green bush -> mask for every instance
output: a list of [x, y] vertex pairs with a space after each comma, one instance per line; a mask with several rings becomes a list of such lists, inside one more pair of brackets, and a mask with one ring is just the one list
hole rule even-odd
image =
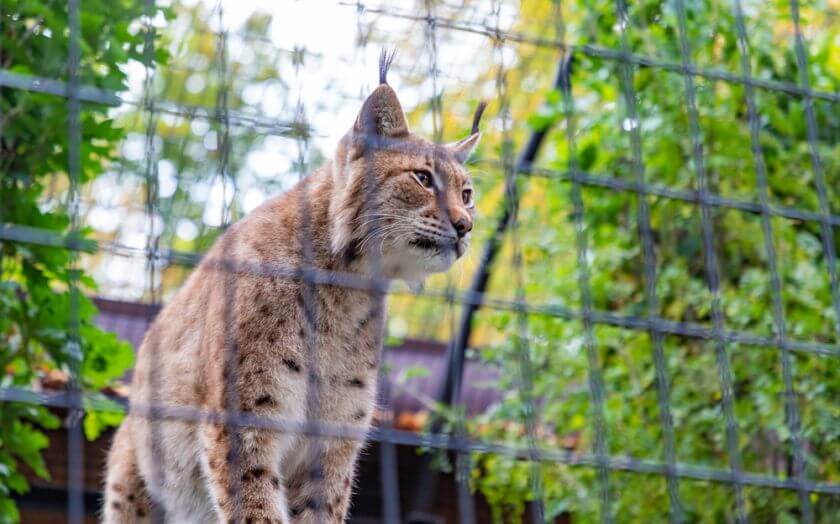
[[[695, 203], [590, 186], [582, 187], [588, 280], [595, 309], [640, 318], [647, 315], [642, 245], [638, 219], [639, 198], [647, 198], [656, 259], [657, 315], [668, 320], [712, 326], [711, 295], [707, 286], [699, 206]], [[634, 67], [631, 75], [640, 120], [629, 123], [620, 83], [622, 65], [576, 52], [573, 85], [576, 166], [596, 175], [634, 181], [630, 128], [640, 129], [645, 182], [685, 190], [697, 189], [683, 75], [650, 67]], [[576, 453], [594, 453], [595, 408], [591, 399], [582, 323], [531, 313], [521, 334], [515, 312], [483, 310], [474, 324], [488, 343], [480, 349], [481, 358], [501, 368], [500, 390], [509, 392], [502, 403], [469, 424], [473, 435], [525, 448], [528, 444], [521, 422], [526, 412], [519, 389], [521, 351], [527, 351], [534, 365], [533, 390], [538, 399], [539, 446], [556, 451], [564, 442]], [[594, 347], [605, 390], [603, 409], [607, 453], [663, 463], [663, 439], [651, 337], [645, 332], [599, 325], [594, 328]], [[523, 177], [519, 230], [523, 261], [524, 295], [530, 303], [581, 309], [571, 183], [553, 178]], [[726, 347], [731, 366], [740, 455], [746, 472], [786, 478], [792, 467], [792, 441], [786, 413], [781, 351], [777, 349], [730, 343]], [[678, 463], [723, 469], [729, 468], [721, 390], [713, 343], [697, 338], [665, 336], [663, 343]], [[774, 337], [771, 280], [759, 213], [714, 207], [715, 250], [721, 275], [721, 300], [726, 329]], [[820, 223], [775, 217], [771, 219], [788, 337], [798, 341], [839, 344]], [[725, 197], [754, 202], [760, 201], [743, 85], [695, 77], [700, 130], [710, 191]], [[755, 97], [761, 117], [759, 134], [772, 204], [819, 212], [814, 172], [808, 146], [804, 97], [758, 88]], [[839, 411], [840, 371], [836, 357], [797, 352], [791, 356], [795, 396], [801, 419], [806, 477], [827, 483], [840, 481]], [[753, 74], [770, 81], [799, 83], [789, 2], [744, 2]], [[687, 2], [692, 59], [700, 68], [724, 70], [740, 76], [741, 65], [731, 0]], [[474, 456], [473, 486], [491, 502], [497, 521], [516, 522], [533, 496], [529, 462], [487, 454]], [[593, 468], [544, 463], [539, 466], [548, 517], [570, 511], [576, 523], [599, 521], [599, 482]], [[676, 64], [681, 62], [674, 2], [648, 0], [631, 4], [627, 28], [631, 51]], [[668, 520], [669, 500], [663, 476], [611, 471], [612, 511], [617, 522], [659, 522]], [[819, 4], [802, 7], [811, 84], [829, 93], [840, 91], [836, 20]], [[567, 42], [621, 49], [613, 1], [562, 3]], [[735, 502], [731, 485], [680, 479], [679, 492], [688, 522], [732, 522]], [[819, 131], [815, 146], [822, 160], [831, 211], [840, 211], [840, 116], [839, 105], [817, 100], [814, 105]], [[562, 97], [553, 91], [531, 119], [532, 126], [555, 125], [540, 160], [542, 166], [562, 173], [570, 167]], [[796, 492], [752, 487], [744, 489], [746, 512], [756, 522], [796, 522], [802, 517]], [[512, 296], [512, 248], [509, 238], [492, 274], [491, 293]], [[551, 5], [526, 2], [516, 29], [530, 35], [556, 15]], [[810, 496], [818, 522], [832, 522], [840, 510], [840, 497], [814, 494]], [[549, 60], [522, 49], [523, 71], [513, 67], [509, 77], [553, 69]], [[508, 87], [512, 108], [521, 103], [515, 84]]]
[[[95, 399], [104, 400], [98, 392], [124, 373], [133, 363], [133, 349], [113, 334], [98, 329], [93, 321], [98, 309], [85, 293], [95, 291], [94, 281], [74, 264], [78, 254], [61, 246], [1, 240], [0, 251], [0, 387], [29, 387], [49, 370], [79, 371], [78, 383], [85, 393], [86, 407]], [[68, 111], [65, 97], [3, 87], [0, 96], [0, 224], [27, 226], [51, 232], [59, 239], [71, 232], [72, 226], [66, 203], [68, 191]], [[45, 0], [1, 0], [0, 5], [0, 68], [13, 73], [67, 81], [68, 25], [67, 2]], [[81, 58], [78, 71], [80, 83], [118, 92], [126, 89], [126, 74], [119, 68], [133, 59], [142, 60], [145, 35], [140, 22], [144, 3], [131, 0], [87, 0], [81, 3]], [[43, 478], [49, 475], [39, 452], [49, 443], [40, 429], [59, 427], [60, 421], [43, 406], [4, 401], [0, 406], [0, 523], [20, 520], [11, 495], [28, 491], [28, 485], [18, 466], [22, 462]], [[114, 125], [105, 106], [83, 103], [80, 119], [81, 142], [79, 184], [87, 183], [98, 177], [114, 158], [123, 131]], [[86, 410], [84, 427], [87, 438], [95, 438], [103, 428], [120, 422], [120, 413]], [[82, 229], [66, 239], [90, 245], [88, 229]], [[156, 60], [165, 60], [165, 52], [157, 52]], [[78, 337], [72, 336], [76, 324]]]

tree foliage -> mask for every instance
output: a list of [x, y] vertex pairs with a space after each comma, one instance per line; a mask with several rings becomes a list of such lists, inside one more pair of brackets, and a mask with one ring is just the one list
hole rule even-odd
[[[639, 126], [646, 183], [691, 191], [698, 188], [682, 74], [649, 67], [634, 67], [632, 79], [639, 119], [630, 121], [620, 86], [621, 64], [576, 53], [573, 79], [575, 150], [568, 150], [561, 94], [543, 91], [544, 105], [529, 118], [530, 126], [555, 128], [540, 165], [560, 173], [567, 170], [572, 153], [578, 169], [633, 182], [630, 130]], [[584, 227], [588, 245], [585, 260], [596, 310], [642, 317], [647, 315], [642, 245], [638, 219], [639, 198], [647, 198], [655, 247], [658, 315], [667, 320], [712, 326], [699, 208], [696, 203], [584, 185]], [[591, 400], [582, 322], [529, 314], [522, 332], [514, 312], [484, 310], [475, 325], [491, 343], [480, 348], [480, 357], [501, 369], [500, 389], [510, 392], [502, 402], [469, 425], [473, 435], [524, 447], [528, 445], [521, 422], [526, 412], [521, 394], [520, 351], [526, 351], [533, 362], [534, 393], [538, 399], [539, 445], [549, 449], [568, 448], [571, 453], [593, 453], [595, 408]], [[594, 342], [605, 391], [604, 414], [609, 454], [663, 462], [663, 439], [651, 338], [647, 332], [599, 325], [594, 328]], [[531, 303], [581, 309], [570, 182], [548, 177], [529, 177], [520, 182], [523, 195], [517, 234], [523, 254], [524, 297]], [[713, 341], [666, 335], [663, 342], [678, 462], [728, 470], [721, 388]], [[785, 407], [780, 350], [729, 342], [739, 447], [745, 471], [786, 478], [792, 469], [792, 441]], [[713, 223], [726, 328], [774, 337], [771, 282], [759, 213], [714, 207]], [[781, 282], [787, 335], [794, 340], [838, 344], [836, 322], [820, 224], [776, 217], [771, 220]], [[700, 130], [711, 193], [756, 203], [760, 201], [743, 85], [695, 77]], [[759, 88], [755, 96], [760, 114], [760, 141], [773, 205], [819, 211], [802, 97]], [[793, 387], [801, 421], [807, 478], [830, 482], [839, 481], [840, 376], [836, 358], [797, 352], [793, 357]], [[768, 80], [797, 83], [799, 78], [788, 2], [745, 2], [753, 74]], [[732, 1], [703, 0], [686, 5], [693, 61], [700, 66], [741, 74]], [[517, 522], [532, 494], [529, 463], [486, 453], [474, 456], [473, 486], [488, 498], [499, 521]], [[594, 469], [547, 463], [539, 465], [548, 516], [569, 510], [579, 522], [597, 521], [600, 509], [596, 475]], [[680, 53], [674, 2], [648, 1], [633, 3], [626, 25], [632, 51], [679, 65]], [[656, 522], [668, 519], [669, 501], [663, 476], [612, 471], [610, 478], [614, 517], [621, 522]], [[802, 7], [811, 84], [830, 93], [840, 90], [836, 22], [825, 5]], [[620, 49], [619, 26], [613, 2], [563, 2], [562, 13], [568, 42]], [[678, 490], [689, 522], [733, 521], [734, 497], [731, 485], [681, 479]], [[840, 211], [840, 113], [836, 104], [813, 102], [819, 131], [816, 148], [821, 158], [832, 211]], [[747, 515], [758, 522], [795, 522], [801, 515], [796, 492], [750, 487], [745, 489]], [[511, 239], [495, 266], [491, 293], [514, 298]], [[524, 4], [518, 29], [529, 34], [555, 14], [548, 2]], [[838, 497], [810, 495], [818, 522], [831, 522], [840, 507]], [[519, 84], [508, 87], [513, 106]]]
[[[115, 120], [127, 133], [121, 144], [122, 155], [84, 195], [90, 203], [88, 219], [98, 240], [140, 246], [147, 239], [164, 250], [198, 254], [205, 253], [225, 228], [270, 196], [289, 188], [307, 168], [297, 162], [296, 136], [306, 140], [306, 130], [280, 124], [293, 102], [289, 77], [295, 69], [304, 65], [305, 54], [282, 49], [271, 43], [269, 32], [272, 16], [260, 10], [252, 12], [237, 28], [219, 32], [219, 14], [216, 4], [200, 2], [172, 2], [171, 19], [161, 27], [161, 47], [168, 51], [166, 67], [157, 68], [151, 89], [133, 84], [131, 97], [153, 99], [158, 111], [151, 114], [146, 106], [124, 107]], [[126, 257], [101, 252], [87, 260], [105, 295], [130, 300], [152, 300], [151, 290], [167, 301], [189, 275], [193, 264], [162, 263], [155, 269], [155, 283], [141, 281], [133, 270], [146, 264], [142, 256]], [[151, 211], [155, 225], [147, 232], [148, 210], [136, 206], [149, 190], [153, 196]], [[251, 167], [259, 156], [271, 155], [267, 166], [264, 160], [258, 173]], [[151, 173], [155, 184], [147, 186], [147, 172]], [[153, 137], [151, 151], [146, 146], [149, 134]]]
[[[3, 240], [0, 249], [0, 387], [31, 387], [48, 371], [80, 369], [79, 386], [87, 392], [85, 404], [98, 397], [98, 392], [124, 373], [134, 362], [131, 346], [93, 325], [97, 307], [86, 295], [96, 290], [94, 281], [75, 265], [76, 253], [63, 247]], [[66, 204], [68, 193], [68, 115], [66, 98], [19, 89], [2, 88], [0, 98], [0, 223], [40, 228], [61, 237], [71, 232], [71, 221]], [[0, 7], [0, 68], [14, 73], [67, 81], [68, 33], [67, 3], [47, 0], [2, 0]], [[142, 3], [126, 0], [120, 2], [93, 0], [84, 2], [80, 15], [81, 57], [78, 71], [80, 83], [113, 91], [125, 90], [126, 74], [120, 67], [132, 59], [141, 60], [145, 36], [138, 23], [144, 8]], [[22, 462], [41, 478], [49, 475], [39, 452], [49, 444], [41, 429], [58, 427], [61, 421], [43, 406], [5, 402], [0, 404], [0, 522], [16, 522], [19, 517], [11, 497], [13, 493], [24, 493], [29, 487], [18, 466]], [[109, 116], [107, 106], [85, 104], [80, 115], [81, 140], [79, 185], [93, 181], [114, 159], [116, 144], [125, 136]], [[118, 423], [121, 415], [87, 410], [83, 426], [88, 437], [93, 439], [104, 427]], [[84, 247], [90, 231], [84, 227], [71, 238]], [[72, 324], [78, 325], [78, 339], [73, 336]]]

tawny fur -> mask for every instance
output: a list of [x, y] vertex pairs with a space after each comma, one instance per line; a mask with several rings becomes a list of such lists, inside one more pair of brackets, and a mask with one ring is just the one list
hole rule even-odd
[[[335, 150], [334, 159], [285, 194], [264, 204], [224, 233], [170, 303], [158, 314], [139, 351], [131, 392], [132, 411], [117, 432], [108, 459], [103, 517], [106, 523], [145, 522], [154, 510], [163, 512], [167, 522], [217, 522], [275, 523], [344, 522], [348, 511], [360, 439], [311, 437], [255, 425], [242, 427], [215, 419], [195, 419], [196, 413], [235, 413], [293, 423], [309, 420], [358, 429], [360, 434], [368, 428], [374, 403], [384, 317], [384, 290], [314, 283], [293, 273], [298, 268], [318, 270], [304, 275], [337, 273], [361, 278], [420, 280], [431, 272], [444, 271], [464, 252], [472, 225], [471, 181], [462, 164], [478, 141], [478, 132], [455, 144], [440, 146], [410, 134], [395, 92], [383, 82], [367, 99], [354, 125]], [[182, 415], [149, 411], [154, 405], [166, 410], [188, 408]]]

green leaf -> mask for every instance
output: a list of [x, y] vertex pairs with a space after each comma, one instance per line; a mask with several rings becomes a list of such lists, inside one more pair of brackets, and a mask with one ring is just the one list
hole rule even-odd
[[429, 371], [426, 367], [422, 366], [412, 366], [403, 370], [398, 379], [398, 383], [405, 383], [413, 379], [418, 378], [424, 378], [429, 376]]

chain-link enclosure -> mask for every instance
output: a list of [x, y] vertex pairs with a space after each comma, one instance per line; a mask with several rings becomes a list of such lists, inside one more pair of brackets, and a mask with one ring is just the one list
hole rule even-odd
[[[30, 36], [5, 32], [0, 64], [2, 163], [26, 152], [14, 140], [20, 126], [35, 126], [18, 107], [61, 99], [66, 142], [40, 154], [61, 159], [42, 206], [64, 206], [70, 219], [63, 234], [26, 221], [0, 223], [0, 249], [7, 265], [31, 246], [68, 250], [66, 391], [44, 391], [10, 379], [0, 384], [3, 403], [67, 408], [68, 521], [84, 520], [84, 412], [129, 410], [152, 420], [176, 420], [377, 442], [379, 455], [383, 522], [420, 521], [435, 504], [431, 494], [442, 461], [455, 471], [459, 522], [477, 522], [474, 493], [500, 497], [499, 508], [526, 507], [505, 518], [549, 522], [564, 514], [581, 521], [777, 521], [768, 511], [777, 495], [787, 516], [803, 522], [833, 522], [839, 511], [840, 286], [836, 256], [840, 223], [840, 76], [836, 3], [674, 2], [468, 2], [284, 2], [272, 7], [187, 2], [164, 6], [145, 0], [128, 30], [142, 39], [124, 70], [127, 89], [106, 86], [93, 74], [106, 58], [94, 42], [102, 10], [73, 0], [47, 6], [65, 12], [52, 18], [27, 5], [3, 2], [0, 21], [11, 28], [25, 8], [33, 36], [66, 18], [66, 34], [54, 27], [51, 38], [66, 38], [66, 57], [25, 72], [14, 61]], [[426, 404], [432, 415], [421, 431], [400, 429], [388, 409], [367, 432], [318, 420], [321, 380], [309, 373], [307, 420], [288, 420], [242, 412], [234, 395], [224, 411], [149, 402], [141, 406], [88, 391], [82, 376], [81, 270], [90, 269], [105, 296], [159, 305], [170, 299], [222, 232], [270, 195], [288, 191], [328, 158], [376, 81], [380, 49], [396, 49], [388, 80], [403, 99], [413, 130], [441, 144], [468, 135], [477, 103], [489, 101], [481, 128], [485, 142], [471, 164], [481, 211], [464, 268], [418, 288], [314, 265], [291, 267], [221, 258], [203, 261], [227, 276], [219, 282], [233, 298], [238, 278], [246, 275], [302, 282], [308, 369], [316, 369], [317, 287], [339, 286], [388, 297], [394, 321], [386, 319], [384, 345], [399, 337], [446, 340], [445, 370]], [[465, 362], [483, 359], [498, 370], [496, 407], [470, 417], [463, 398]], [[85, 175], [97, 151], [94, 130], [105, 119], [128, 130], [101, 178]], [[397, 446], [421, 447], [425, 463], [410, 487], [399, 485]], [[231, 320], [225, 360], [236, 377], [236, 327]], [[302, 203], [300, 243], [312, 245], [309, 203]], [[298, 23], [305, 47], [276, 43]], [[724, 501], [722, 513], [705, 514], [705, 492]], [[366, 147], [389, 150], [409, 147], [397, 141], [371, 140]], [[10, 187], [28, 185], [25, 174], [3, 170]], [[627, 509], [631, 497], [641, 506], [658, 505], [653, 517]], [[383, 369], [381, 389], [402, 388], [412, 377], [389, 381]], [[754, 418], [774, 428], [748, 426]]]

